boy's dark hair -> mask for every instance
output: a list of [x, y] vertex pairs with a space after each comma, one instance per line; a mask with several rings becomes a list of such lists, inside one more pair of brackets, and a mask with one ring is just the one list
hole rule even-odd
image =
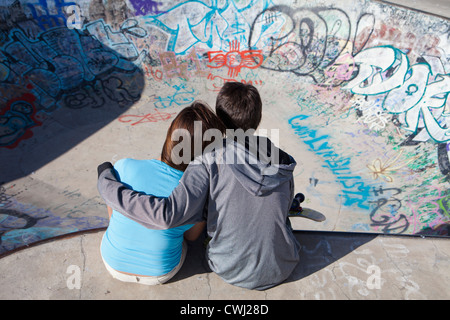
[[262, 102], [258, 90], [253, 86], [249, 84], [245, 84], [238, 82], [227, 82], [221, 89], [216, 100], [216, 113], [228, 129], [241, 129], [245, 130], [252, 129], [256, 130], [262, 118]]

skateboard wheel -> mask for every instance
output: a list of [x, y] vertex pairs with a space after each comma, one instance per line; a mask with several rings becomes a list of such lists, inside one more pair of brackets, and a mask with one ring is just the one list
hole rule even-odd
[[301, 204], [305, 199], [305, 198], [304, 194], [300, 193], [298, 193], [295, 195], [295, 199], [297, 199]]
[[299, 208], [300, 204], [301, 203], [297, 200], [299, 199], [294, 198], [292, 202], [290, 210], [297, 210]]

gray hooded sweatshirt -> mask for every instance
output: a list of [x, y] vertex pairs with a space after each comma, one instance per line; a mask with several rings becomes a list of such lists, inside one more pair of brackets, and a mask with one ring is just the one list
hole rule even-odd
[[275, 286], [287, 279], [298, 263], [300, 246], [287, 223], [287, 216], [294, 193], [293, 171], [296, 165], [293, 158], [273, 145], [268, 138], [258, 137], [259, 146], [267, 146], [261, 154], [247, 143], [241, 143], [232, 138], [224, 139], [222, 146], [197, 158], [187, 168], [179, 184], [168, 198], [159, 198], [130, 190], [116, 179], [113, 170], [109, 169], [100, 173], [98, 183], [98, 191], [109, 206], [135, 221], [151, 229], [166, 229], [207, 220], [207, 232], [211, 239], [207, 247], [207, 257], [210, 268], [226, 282], [243, 288], [262, 290]]

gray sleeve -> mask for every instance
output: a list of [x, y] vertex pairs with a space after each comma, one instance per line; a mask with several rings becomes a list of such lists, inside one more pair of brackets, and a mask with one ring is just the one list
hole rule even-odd
[[116, 179], [113, 169], [106, 169], [99, 175], [97, 187], [101, 196], [110, 207], [129, 218], [150, 229], [166, 229], [188, 224], [192, 224], [204, 220], [203, 216], [203, 209], [209, 194], [209, 173], [203, 164], [190, 164], [182, 177], [179, 184], [168, 198], [159, 198], [129, 189], [122, 183]]

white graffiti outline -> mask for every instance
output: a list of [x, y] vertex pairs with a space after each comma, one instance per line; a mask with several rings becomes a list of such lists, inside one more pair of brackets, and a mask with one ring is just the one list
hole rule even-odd
[[341, 89], [349, 90], [353, 93], [366, 96], [386, 94], [382, 105], [383, 109], [392, 114], [404, 114], [403, 129], [413, 132], [417, 132], [419, 128], [425, 128], [429, 136], [436, 142], [443, 142], [450, 141], [450, 130], [447, 126], [444, 111], [450, 89], [450, 74], [438, 73], [434, 75], [430, 65], [426, 62], [417, 63], [411, 66], [407, 55], [397, 48], [390, 46], [380, 46], [362, 50], [353, 57], [359, 68], [358, 75]]

